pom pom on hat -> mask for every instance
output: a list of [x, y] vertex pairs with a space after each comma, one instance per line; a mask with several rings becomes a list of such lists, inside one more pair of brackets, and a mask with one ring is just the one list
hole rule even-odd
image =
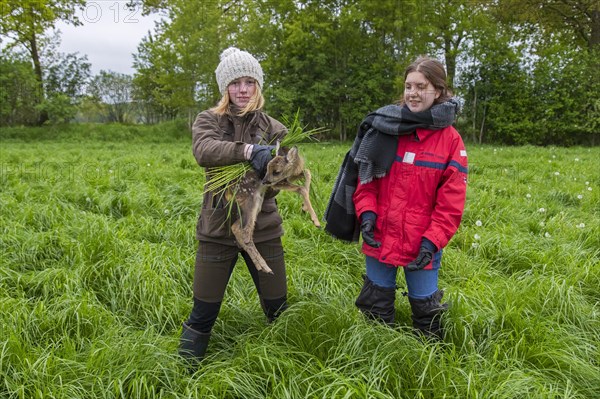
[[223, 95], [227, 89], [227, 87], [233, 80], [247, 76], [255, 79], [262, 88], [263, 84], [263, 72], [261, 66], [254, 56], [247, 52], [234, 47], [229, 47], [222, 52], [220, 56], [220, 62], [215, 71], [216, 77], [220, 92]]
[[230, 47], [226, 49], [220, 54], [220, 59], [221, 61], [233, 54], [240, 51], [242, 51], [235, 47]]

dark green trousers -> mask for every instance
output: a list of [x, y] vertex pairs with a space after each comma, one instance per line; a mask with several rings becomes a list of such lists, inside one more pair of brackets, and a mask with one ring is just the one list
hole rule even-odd
[[196, 258], [193, 287], [194, 299], [194, 306], [187, 322], [193, 329], [202, 333], [210, 332], [217, 318], [227, 285], [239, 256], [242, 256], [250, 273], [257, 291], [261, 306], [269, 321], [273, 321], [287, 306], [287, 286], [283, 247], [280, 237], [266, 242], [256, 243], [256, 247], [267, 263], [273, 271], [272, 275], [257, 270], [247, 253], [243, 251], [238, 247], [208, 242], [199, 242]]

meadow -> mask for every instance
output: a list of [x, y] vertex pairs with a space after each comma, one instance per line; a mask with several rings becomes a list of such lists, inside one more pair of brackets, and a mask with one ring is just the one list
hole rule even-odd
[[[461, 228], [445, 250], [439, 282], [452, 306], [445, 318], [446, 336], [443, 342], [424, 342], [412, 334], [408, 299], [397, 295], [397, 326], [390, 328], [364, 319], [353, 304], [362, 284], [364, 260], [357, 244], [342, 243], [312, 225], [297, 196], [285, 192], [277, 196], [284, 221], [290, 308], [273, 324], [266, 323], [247, 269], [240, 260], [233, 274], [206, 358], [197, 371], [191, 374], [177, 355], [179, 333], [192, 305], [192, 280], [196, 243], [193, 236], [205, 177], [193, 158], [188, 134], [162, 134], [159, 128], [91, 128], [77, 130], [20, 132], [17, 128], [0, 135], [0, 398], [20, 399], [47, 398], [408, 398], [600, 398], [600, 147], [506, 147], [467, 144], [470, 165], [467, 204]], [[338, 169], [351, 143], [300, 143], [313, 177], [312, 203], [322, 216]], [[398, 294], [406, 289], [401, 274]]]

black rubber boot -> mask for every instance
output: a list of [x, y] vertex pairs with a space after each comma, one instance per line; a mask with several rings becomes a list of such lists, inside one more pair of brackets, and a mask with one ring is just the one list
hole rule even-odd
[[443, 329], [441, 323], [441, 317], [444, 311], [448, 309], [448, 303], [441, 303], [443, 292], [442, 290], [438, 290], [428, 298], [418, 299], [409, 297], [412, 313], [413, 326], [417, 334], [422, 335], [428, 338], [443, 339]]
[[365, 275], [363, 275], [364, 283], [362, 288], [355, 302], [355, 304], [364, 315], [371, 319], [383, 322], [390, 326], [393, 325], [395, 318], [395, 308], [396, 288], [389, 288], [377, 286]]
[[183, 323], [182, 331], [179, 348], [179, 355], [189, 362], [192, 365], [197, 365], [203, 358], [206, 352], [211, 334], [209, 333], [201, 333], [191, 328], [187, 323]]
[[260, 303], [269, 323], [274, 322], [281, 314], [281, 313], [287, 309], [287, 295], [277, 299], [265, 299], [260, 295]]

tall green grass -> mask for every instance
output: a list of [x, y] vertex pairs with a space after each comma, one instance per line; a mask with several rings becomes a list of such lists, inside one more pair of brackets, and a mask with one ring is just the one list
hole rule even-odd
[[[444, 252], [440, 283], [452, 305], [446, 318], [447, 336], [443, 342], [423, 342], [411, 334], [409, 301], [397, 295], [397, 327], [390, 328], [365, 320], [352, 304], [360, 289], [365, 262], [357, 244], [341, 243], [315, 227], [301, 210], [301, 199], [287, 192], [277, 196], [284, 222], [290, 308], [273, 325], [266, 324], [250, 276], [241, 261], [233, 274], [205, 361], [191, 375], [176, 354], [181, 325], [191, 309], [196, 220], [205, 178], [193, 158], [189, 139], [145, 131], [130, 137], [119, 126], [115, 140], [104, 134], [87, 135], [63, 132], [55, 139], [45, 131], [39, 141], [29, 132], [22, 139], [12, 131], [1, 136], [0, 161], [0, 398], [553, 398], [600, 398], [600, 181], [598, 148], [558, 148], [469, 146], [470, 169], [467, 207], [461, 228]], [[299, 145], [313, 174], [313, 205], [322, 216], [337, 170], [350, 144], [312, 143]], [[400, 275], [400, 292], [406, 287]]]

